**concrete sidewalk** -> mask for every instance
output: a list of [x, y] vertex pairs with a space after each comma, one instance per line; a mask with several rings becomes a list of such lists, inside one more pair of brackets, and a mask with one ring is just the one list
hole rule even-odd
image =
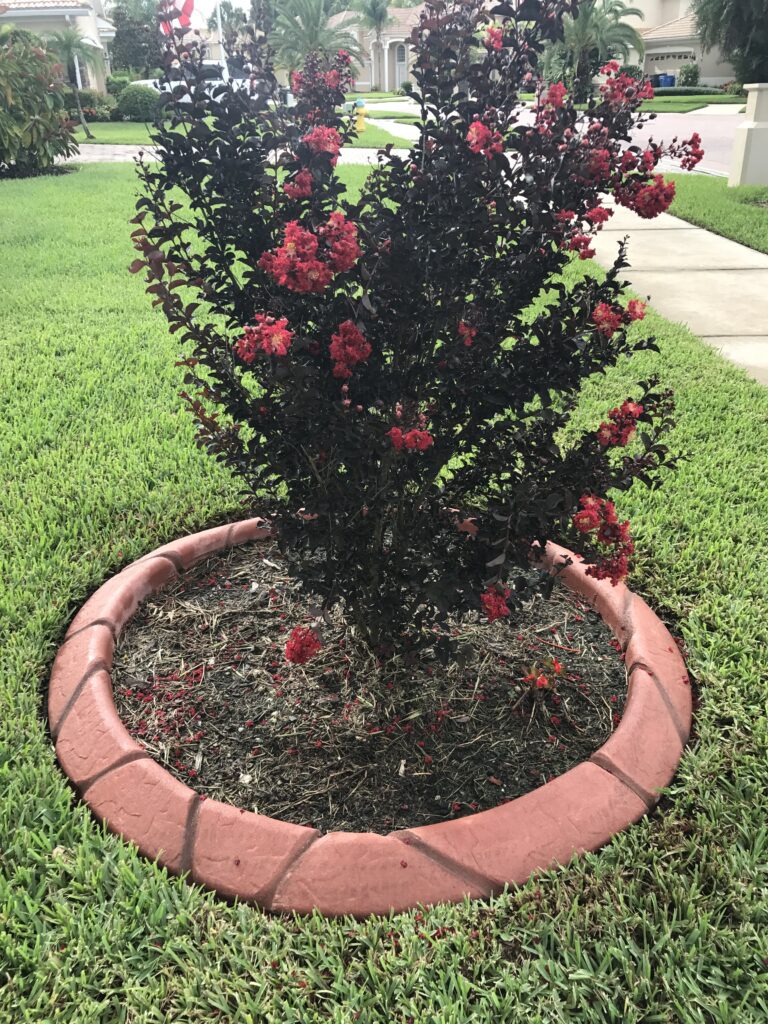
[[628, 258], [631, 265], [623, 274], [640, 295], [649, 297], [653, 308], [668, 319], [682, 323], [763, 384], [768, 384], [768, 256], [667, 214], [648, 221], [623, 208], [614, 208], [614, 215], [597, 237], [597, 259], [607, 267], [615, 259], [618, 243], [628, 235]]

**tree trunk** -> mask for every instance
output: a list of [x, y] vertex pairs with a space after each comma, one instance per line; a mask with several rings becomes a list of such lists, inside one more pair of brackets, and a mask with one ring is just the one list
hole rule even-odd
[[73, 88], [77, 107], [79, 120], [87, 139], [94, 139], [95, 137], [91, 132], [85, 119], [81, 104], [79, 89], [76, 84]]
[[590, 54], [588, 50], [582, 50], [579, 54], [578, 60], [575, 71], [573, 89], [574, 99], [576, 102], [583, 103], [589, 99], [591, 88], [591, 67]]
[[[378, 63], [376, 79], [381, 79], [381, 75], [383, 71], [383, 55], [382, 32], [380, 27], [376, 27], [376, 34], [377, 59]], [[375, 91], [381, 88], [381, 81], [371, 82], [371, 91]]]

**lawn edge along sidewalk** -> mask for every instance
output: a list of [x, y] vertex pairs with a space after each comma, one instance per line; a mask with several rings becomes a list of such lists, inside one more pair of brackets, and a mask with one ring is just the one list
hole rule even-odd
[[574, 561], [559, 573], [563, 583], [595, 607], [622, 647], [630, 681], [625, 715], [614, 734], [590, 759], [534, 791], [492, 809], [468, 817], [382, 835], [370, 833], [329, 833], [269, 818], [199, 795], [161, 768], [129, 734], [115, 711], [110, 674], [117, 635], [145, 597], [166, 585], [194, 563], [222, 549], [271, 536], [267, 522], [253, 519], [184, 537], [144, 556], [104, 584], [76, 614], [55, 660], [49, 685], [48, 717], [59, 763], [95, 816], [148, 857], [229, 899], [236, 897], [273, 911], [365, 916], [494, 894], [509, 884], [522, 884], [533, 872], [566, 863], [576, 854], [595, 850], [651, 809], [675, 772], [690, 730], [692, 711], [691, 689], [682, 658], [670, 633], [645, 602], [626, 588], [588, 577], [584, 563], [563, 548], [549, 544], [542, 563], [552, 572], [569, 556]]

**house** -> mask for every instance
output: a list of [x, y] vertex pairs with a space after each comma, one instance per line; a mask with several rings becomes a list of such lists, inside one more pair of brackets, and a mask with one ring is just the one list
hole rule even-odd
[[[647, 75], [667, 74], [677, 76], [681, 67], [686, 64], [698, 64], [701, 85], [721, 85], [734, 79], [735, 73], [731, 65], [723, 60], [719, 51], [715, 49], [705, 54], [698, 35], [689, 0], [633, 0], [633, 5], [643, 11], [645, 18], [627, 17], [626, 21], [636, 27], [642, 36], [645, 44], [644, 70]], [[630, 59], [633, 64], [639, 61], [636, 51]]]
[[347, 28], [357, 41], [359, 50], [363, 55], [363, 62], [356, 79], [356, 88], [360, 91], [382, 90], [393, 91], [400, 89], [409, 77], [414, 58], [409, 42], [412, 30], [418, 25], [424, 4], [413, 8], [389, 8], [389, 23], [382, 29], [380, 44], [376, 38], [376, 32], [357, 26], [357, 13], [353, 11], [343, 11], [330, 18], [330, 25]]
[[105, 16], [102, 0], [31, 0], [0, 0], [0, 25], [9, 23], [43, 37], [71, 26], [79, 28], [86, 42], [101, 54], [102, 59], [98, 66], [89, 68], [79, 62], [74, 71], [79, 86], [106, 92], [106, 78], [110, 71], [108, 45], [115, 37], [115, 27]]

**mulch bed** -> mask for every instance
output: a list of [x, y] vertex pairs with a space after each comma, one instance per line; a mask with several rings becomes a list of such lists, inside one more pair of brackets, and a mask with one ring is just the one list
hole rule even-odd
[[551, 600], [534, 600], [512, 626], [503, 619], [491, 624], [471, 615], [455, 622], [454, 633], [463, 646], [464, 658], [444, 668], [426, 650], [414, 664], [395, 658], [381, 664], [336, 612], [322, 627], [323, 650], [305, 666], [292, 665], [283, 658], [286, 635], [296, 624], [311, 623], [311, 604], [287, 572], [272, 542], [259, 542], [224, 552], [192, 568], [173, 586], [145, 602], [120, 636], [113, 674], [116, 707], [132, 735], [175, 776], [200, 793], [273, 817], [322, 829], [379, 832], [434, 823], [484, 810], [526, 793], [588, 758], [609, 736], [621, 718], [627, 680], [616, 642], [598, 616], [559, 584]]

